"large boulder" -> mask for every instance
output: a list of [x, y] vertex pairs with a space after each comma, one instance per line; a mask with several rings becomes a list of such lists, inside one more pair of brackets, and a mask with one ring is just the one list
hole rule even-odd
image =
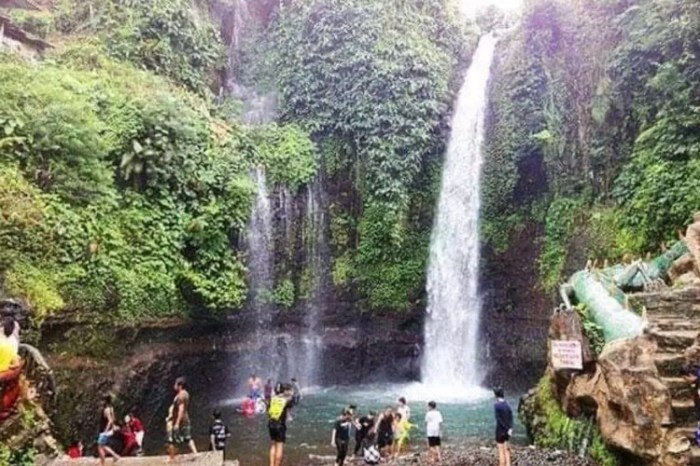
[[608, 343], [599, 357], [596, 372], [591, 376], [575, 377], [569, 387], [567, 394], [575, 400], [590, 406], [591, 400], [596, 400], [598, 424], [605, 442], [610, 446], [642, 458], [651, 459], [657, 458], [662, 454], [664, 446], [665, 427], [672, 421], [671, 398], [668, 388], [661, 382], [654, 360], [657, 344], [650, 338], [644, 336], [630, 339]]
[[671, 396], [668, 389], [661, 381], [654, 360], [657, 343], [646, 335], [632, 339], [619, 340], [607, 344], [594, 365], [582, 372], [570, 375], [567, 379], [555, 375], [556, 391], [560, 396], [561, 406], [570, 417], [595, 416], [604, 442], [610, 447], [650, 463], [657, 462], [665, 452], [667, 427], [672, 420]]

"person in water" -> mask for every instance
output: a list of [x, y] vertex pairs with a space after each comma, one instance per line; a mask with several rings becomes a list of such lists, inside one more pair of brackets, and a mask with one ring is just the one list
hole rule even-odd
[[292, 378], [291, 381], [293, 392], [293, 401], [294, 405], [298, 405], [301, 399], [301, 389], [299, 384], [296, 378]]
[[263, 393], [262, 392], [262, 385], [263, 387], [262, 381], [255, 373], [251, 373], [250, 377], [248, 381], [249, 397], [255, 400], [262, 397]]
[[369, 411], [368, 415], [359, 418], [355, 423], [355, 441], [354, 454], [355, 456], [359, 455], [362, 448], [365, 440], [370, 432], [374, 426], [374, 421], [377, 414], [373, 411]]
[[274, 387], [272, 379], [268, 378], [266, 383], [264, 387], [264, 399], [267, 406], [269, 406], [270, 401], [272, 397]]
[[240, 411], [242, 412], [244, 416], [250, 418], [255, 416], [256, 404], [254, 400], [250, 397], [246, 396], [243, 401], [241, 405]]
[[198, 453], [191, 433], [191, 427], [189, 413], [190, 396], [186, 388], [186, 379], [183, 377], [178, 377], [175, 382], [174, 387], [176, 394], [173, 400], [172, 407], [172, 433], [168, 448], [168, 452], [171, 461], [174, 461], [178, 445], [187, 444], [191, 453]]
[[513, 420], [513, 416], [511, 408], [505, 399], [503, 388], [497, 388], [493, 390], [496, 400], [494, 405], [494, 409], [496, 424], [496, 431], [495, 433], [499, 458], [499, 466], [511, 466], [511, 460], [509, 447], [508, 443], [512, 434]]
[[435, 401], [430, 401], [428, 404], [428, 410], [425, 417], [427, 438], [429, 451], [429, 462], [432, 464], [436, 464], [441, 462], [441, 426], [443, 422], [443, 417], [438, 409]]
[[280, 385], [280, 392], [272, 397], [268, 410], [268, 430], [271, 442], [269, 454], [270, 459], [269, 466], [281, 466], [283, 457], [284, 445], [286, 441], [286, 423], [289, 410], [293, 405], [292, 397], [293, 393], [293, 386], [286, 384]]
[[335, 466], [343, 466], [347, 455], [350, 437], [350, 430], [352, 426], [352, 414], [349, 410], [344, 409], [339, 417], [336, 421], [332, 430], [331, 437], [331, 445], [335, 447], [337, 451]]

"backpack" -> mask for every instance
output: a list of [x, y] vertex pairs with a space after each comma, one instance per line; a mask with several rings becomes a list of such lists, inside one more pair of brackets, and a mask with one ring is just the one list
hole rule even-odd
[[374, 445], [371, 445], [363, 450], [363, 458], [366, 464], [371, 465], [375, 465], [379, 464], [381, 456], [380, 453]]
[[281, 396], [274, 396], [270, 401], [270, 405], [268, 409], [268, 416], [271, 421], [279, 421], [281, 420], [287, 404], [287, 399]]

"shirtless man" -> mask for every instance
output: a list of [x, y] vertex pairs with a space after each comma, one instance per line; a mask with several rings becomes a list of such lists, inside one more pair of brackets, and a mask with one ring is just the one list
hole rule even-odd
[[186, 389], [186, 378], [180, 377], [175, 380], [174, 388], [176, 395], [172, 404], [173, 419], [172, 434], [168, 448], [168, 452], [170, 457], [170, 461], [174, 461], [177, 450], [177, 445], [187, 444], [192, 453], [197, 453], [196, 447], [191, 435], [191, 428], [189, 414], [188, 412], [190, 399], [189, 394]]
[[262, 391], [263, 385], [262, 380], [254, 373], [252, 373], [248, 381], [249, 397], [256, 401], [264, 395]]

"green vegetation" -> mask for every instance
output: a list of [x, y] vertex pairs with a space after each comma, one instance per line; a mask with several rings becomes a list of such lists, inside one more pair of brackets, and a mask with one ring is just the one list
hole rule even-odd
[[56, 21], [57, 28], [64, 34], [79, 35], [89, 34], [99, 37], [109, 55], [170, 78], [194, 91], [208, 93], [208, 86], [224, 63], [224, 52], [219, 33], [207, 16], [207, 12], [194, 7], [191, 0], [61, 0], [57, 8]]
[[3, 464], [17, 466], [33, 466], [35, 463], [35, 458], [36, 452], [32, 449], [27, 449], [17, 450], [5, 445], [0, 445], [0, 464]]
[[684, 228], [700, 201], [697, 185], [700, 174], [700, 139], [695, 129], [700, 122], [698, 50], [700, 7], [692, 2], [643, 0], [632, 5], [624, 1], [591, 2], [554, 0], [532, 0], [527, 3], [519, 28], [501, 41], [492, 90], [487, 158], [484, 170], [484, 237], [499, 251], [507, 251], [509, 238], [527, 219], [545, 223], [545, 232], [538, 264], [541, 288], [550, 292], [566, 275], [583, 266], [587, 258], [619, 260], [626, 253], [640, 255], [673, 238], [677, 229]]
[[[315, 147], [304, 130], [291, 124], [251, 130], [222, 118], [205, 91], [210, 77], [217, 71], [222, 44], [205, 14], [189, 6], [189, 2], [63, 1], [49, 21], [65, 34], [53, 37], [62, 43], [48, 59], [34, 65], [8, 55], [0, 63], [0, 221], [0, 268], [6, 293], [26, 298], [40, 318], [64, 310], [105, 320], [144, 320], [176, 315], [215, 315], [225, 310], [241, 307], [247, 296], [243, 259], [233, 243], [245, 228], [255, 188], [248, 175], [252, 164], [265, 164], [274, 182], [296, 189], [313, 178], [317, 169]], [[278, 298], [289, 306], [288, 286]]]
[[558, 449], [577, 452], [582, 442], [587, 438], [589, 447], [588, 453], [600, 466], [617, 466], [619, 462], [615, 455], [605, 445], [593, 419], [573, 419], [567, 416], [560, 406], [553, 391], [551, 376], [545, 375], [538, 383], [534, 407], [535, 411], [532, 421], [535, 435], [535, 444], [541, 448]]
[[352, 177], [353, 183], [347, 195], [361, 198], [361, 210], [346, 210], [339, 205], [336, 215], [354, 218], [352, 222], [334, 226], [332, 234], [359, 238], [359, 245], [350, 245], [337, 238], [334, 254], [334, 280], [336, 284], [354, 282], [367, 299], [370, 309], [406, 309], [422, 289], [432, 210], [431, 193], [425, 198], [425, 186], [433, 187], [431, 173], [443, 149], [444, 136], [440, 131], [442, 120], [450, 103], [449, 85], [457, 60], [463, 54], [464, 38], [453, 11], [446, 2], [339, 0], [317, 0], [293, 3], [263, 35], [271, 38], [264, 54], [259, 44], [247, 56], [262, 55], [252, 67], [260, 70], [257, 76], [274, 76], [280, 92], [282, 120], [296, 123], [309, 130], [322, 145], [325, 165], [334, 177]]

